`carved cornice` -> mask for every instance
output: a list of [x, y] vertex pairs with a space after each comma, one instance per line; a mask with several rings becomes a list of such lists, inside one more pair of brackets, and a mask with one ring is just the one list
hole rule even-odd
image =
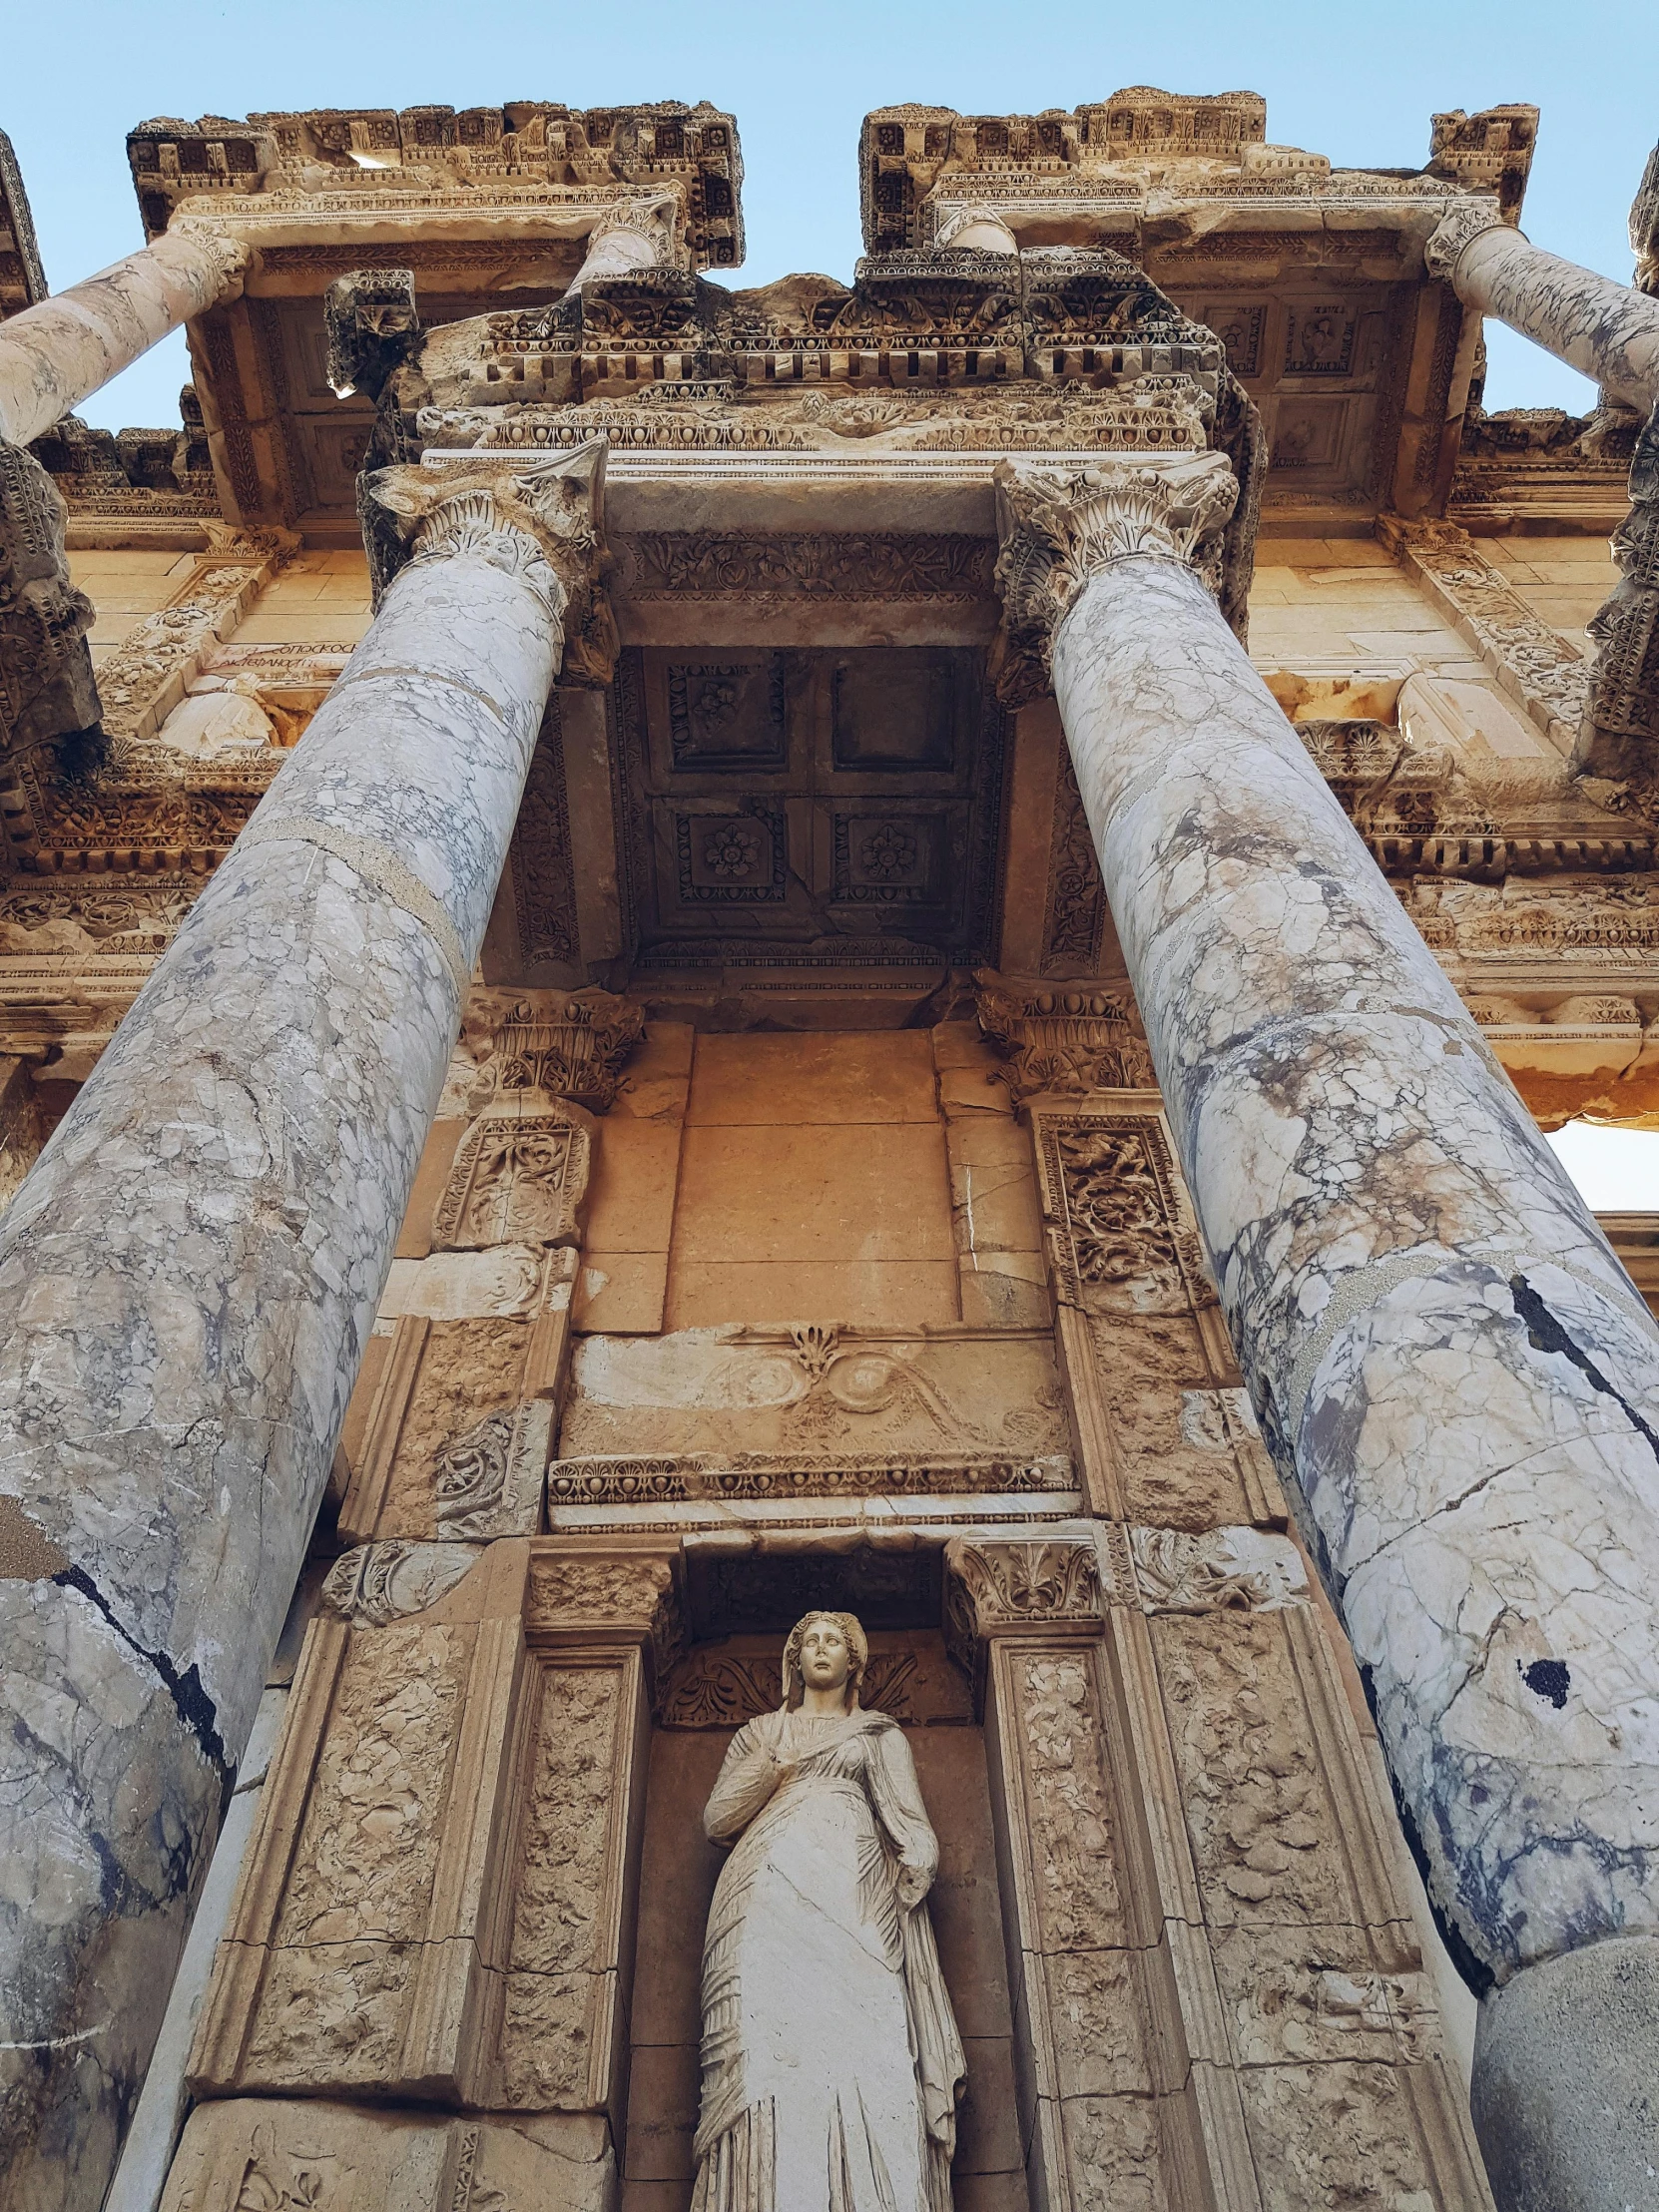
[[359, 502], [376, 604], [403, 566], [470, 554], [527, 583], [553, 620], [563, 624], [563, 677], [601, 685], [609, 683], [617, 649], [615, 625], [600, 583], [608, 563], [603, 541], [602, 501], [606, 445], [596, 438], [568, 453], [526, 464], [475, 460], [380, 469], [359, 479]]
[[1496, 198], [1474, 195], [1456, 200], [1440, 220], [1424, 247], [1424, 266], [1429, 277], [1454, 283], [1456, 266], [1467, 247], [1477, 238], [1495, 229], [1511, 229], [1502, 216]]
[[1110, 458], [1071, 475], [1003, 461], [995, 475], [1000, 554], [994, 576], [1004, 603], [1004, 622], [994, 655], [997, 691], [1008, 705], [1026, 702], [1048, 689], [1054, 635], [1064, 615], [1087, 583], [1117, 561], [1145, 556], [1190, 564], [1213, 592], [1220, 589], [1223, 533], [1238, 500], [1239, 485], [1225, 454], [1206, 452], [1152, 460]]

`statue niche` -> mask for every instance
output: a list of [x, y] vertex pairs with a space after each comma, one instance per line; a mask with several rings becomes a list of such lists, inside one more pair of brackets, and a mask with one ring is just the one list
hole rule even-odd
[[868, 1654], [864, 1630], [850, 1613], [814, 1612], [797, 1623], [784, 1649], [784, 1704], [746, 1724], [732, 1741], [704, 1816], [710, 1840], [734, 1847], [719, 1877], [710, 1911], [703, 1962], [702, 2092], [694, 2212], [951, 2212], [950, 2165], [966, 2065], [925, 1903], [939, 1855], [903, 1732], [886, 1716], [858, 1705]]

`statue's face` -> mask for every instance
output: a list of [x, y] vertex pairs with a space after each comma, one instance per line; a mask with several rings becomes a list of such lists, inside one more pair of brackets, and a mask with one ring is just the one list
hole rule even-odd
[[808, 1626], [801, 1647], [801, 1665], [805, 1683], [817, 1690], [832, 1690], [844, 1686], [850, 1672], [851, 1656], [846, 1639], [838, 1625], [832, 1619], [817, 1618]]

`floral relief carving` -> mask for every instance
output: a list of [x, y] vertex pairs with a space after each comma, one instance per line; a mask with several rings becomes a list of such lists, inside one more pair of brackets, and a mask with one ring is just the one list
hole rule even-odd
[[454, 1539], [533, 1533], [540, 1522], [542, 1487], [552, 1431], [553, 1408], [547, 1401], [534, 1400], [488, 1413], [448, 1444], [436, 1457], [433, 1472], [434, 1514], [439, 1536]]
[[1099, 1620], [1102, 1601], [1098, 1554], [1092, 1543], [1060, 1540], [979, 1544], [959, 1537], [946, 1547], [948, 1573], [967, 1601], [965, 1617], [979, 1634], [998, 1624]]
[[337, 1684], [279, 1914], [249, 2050], [253, 2072], [285, 2083], [383, 2079], [394, 2064], [404, 1991], [424, 1931], [471, 1646], [468, 1632], [408, 1624], [353, 1639]]
[[555, 2107], [587, 2104], [605, 1976], [617, 1963], [608, 1953], [607, 1890], [619, 1878], [617, 1820], [613, 1799], [625, 1686], [621, 1669], [544, 1667], [530, 1785], [522, 1825], [502, 2031], [506, 2096], [511, 2105]]
[[1123, 1945], [1125, 1934], [1104, 1767], [1104, 1747], [1092, 1664], [1086, 1653], [1020, 1654], [1014, 1670], [1015, 1726], [1024, 1747], [1024, 1787], [1039, 1938], [1043, 1951], [1099, 1950]]
[[590, 1135], [568, 1109], [551, 1104], [545, 1112], [496, 1109], [476, 1119], [461, 1140], [447, 1186], [434, 1218], [434, 1242], [442, 1249], [477, 1249], [504, 1243], [558, 1244], [575, 1241], [579, 1234], [578, 1213], [586, 1193], [590, 1159]]
[[1060, 1295], [1067, 1303], [1093, 1311], [1144, 1313], [1214, 1305], [1215, 1294], [1197, 1235], [1179, 1199], [1175, 1169], [1164, 1134], [1153, 1116], [1041, 1117], [1038, 1149]]
[[1271, 1615], [1154, 1616], [1152, 1626], [1187, 1822], [1208, 1917], [1214, 1924], [1318, 1922], [1341, 1924], [1355, 1919], [1318, 1754], [1280, 1630]]

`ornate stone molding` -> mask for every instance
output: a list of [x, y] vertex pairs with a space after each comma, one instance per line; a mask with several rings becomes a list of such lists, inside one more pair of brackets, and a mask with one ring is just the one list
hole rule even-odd
[[1435, 520], [1413, 524], [1391, 515], [1379, 518], [1378, 536], [1406, 570], [1420, 581], [1434, 605], [1483, 660], [1506, 695], [1516, 702], [1564, 756], [1571, 756], [1577, 744], [1589, 697], [1590, 669], [1559, 634], [1542, 622], [1460, 526]]
[[1495, 198], [1480, 195], [1461, 198], [1452, 204], [1433, 231], [1423, 249], [1424, 266], [1430, 277], [1447, 282], [1453, 281], [1456, 266], [1462, 254], [1475, 239], [1494, 229], [1508, 229]]
[[1004, 461], [995, 472], [998, 532], [1002, 547], [994, 577], [1004, 603], [1004, 624], [993, 655], [998, 693], [1009, 704], [1022, 704], [1047, 690], [1054, 635], [1060, 622], [1088, 581], [1118, 561], [1141, 556], [1172, 560], [1193, 566], [1212, 591], [1220, 589], [1223, 533], [1238, 501], [1238, 482], [1225, 455], [1208, 451], [1155, 460], [1107, 459], [1071, 475]]
[[976, 976], [975, 1002], [980, 1027], [1007, 1058], [999, 1071], [1017, 1105], [1042, 1092], [1075, 1097], [1106, 1089], [1155, 1090], [1158, 1084], [1147, 1046], [1135, 1028], [1127, 999], [1110, 991], [1006, 992], [992, 973], [981, 970]]
[[323, 1580], [319, 1596], [320, 1609], [359, 1627], [378, 1627], [423, 1612], [462, 1580], [484, 1552], [481, 1543], [391, 1541], [358, 1546], [338, 1557]]
[[608, 684], [618, 648], [614, 620], [599, 583], [609, 563], [603, 544], [602, 504], [606, 445], [596, 439], [552, 458], [516, 464], [481, 459], [380, 469], [359, 479], [359, 504], [376, 606], [393, 577], [407, 564], [470, 554], [525, 582], [564, 631], [563, 678]]

